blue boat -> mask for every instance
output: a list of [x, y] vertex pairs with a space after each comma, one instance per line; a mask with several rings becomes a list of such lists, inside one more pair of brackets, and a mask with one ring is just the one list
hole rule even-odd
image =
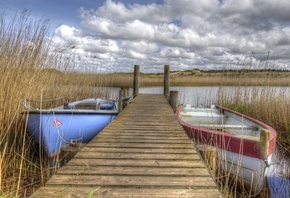
[[107, 100], [95, 98], [77, 101], [70, 103], [64, 102], [62, 106], [48, 109], [33, 108], [29, 104], [36, 101], [26, 99], [24, 105], [26, 110], [24, 113], [28, 131], [33, 137], [45, 150], [50, 158], [56, 157], [60, 152], [62, 147], [68, 144], [83, 143], [87, 143], [91, 140], [117, 116], [118, 112], [117, 106], [115, 102], [111, 100]]

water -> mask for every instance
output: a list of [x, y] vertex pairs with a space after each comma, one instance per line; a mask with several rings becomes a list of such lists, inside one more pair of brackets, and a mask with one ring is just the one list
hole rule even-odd
[[[184, 104], [186, 103], [191, 104], [197, 106], [203, 106], [213, 104], [215, 103], [217, 99], [217, 95], [219, 88], [220, 87], [209, 87], [207, 86], [203, 87], [200, 86], [196, 87], [170, 87], [170, 91], [178, 91], [178, 98], [179, 104]], [[163, 94], [163, 87], [141, 87], [143, 88], [139, 88], [139, 93], [142, 94]], [[113, 88], [113, 98], [118, 98], [120, 88]], [[133, 90], [131, 87], [129, 90], [129, 95], [132, 96], [133, 94]]]
[[[179, 104], [190, 104], [194, 106], [209, 106], [216, 103], [218, 101], [219, 93], [223, 93], [225, 95], [235, 95], [238, 91], [240, 96], [242, 95], [245, 100], [255, 98], [261, 98], [267, 95], [272, 97], [279, 96], [290, 96], [290, 87], [255, 87], [257, 86], [249, 87], [243, 87], [225, 86], [221, 87], [217, 86], [206, 86], [184, 87], [170, 87], [170, 91], [178, 91], [178, 98]], [[142, 87], [138, 89], [140, 94], [163, 94], [163, 87]], [[113, 88], [113, 96], [114, 99], [118, 98], [120, 88]], [[133, 94], [133, 90], [131, 87], [129, 90], [129, 95], [132, 96]]]
[[[180, 104], [190, 104], [196, 106], [207, 106], [213, 104], [217, 101], [217, 96], [219, 88], [220, 87], [201, 87], [197, 86], [199, 87], [172, 87], [171, 86], [170, 91], [178, 91], [178, 100]], [[163, 87], [149, 87], [147, 88], [140, 88], [139, 93], [151, 93], [162, 94], [163, 92]]]
[[280, 154], [277, 148], [275, 151], [272, 156], [272, 161], [266, 176], [269, 189], [270, 189], [272, 197], [285, 198], [283, 197], [287, 198], [290, 197], [290, 170], [289, 162], [285, 159], [286, 158]]

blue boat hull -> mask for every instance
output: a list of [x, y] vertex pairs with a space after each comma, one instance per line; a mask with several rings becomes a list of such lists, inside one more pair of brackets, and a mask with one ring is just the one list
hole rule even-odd
[[50, 158], [57, 156], [64, 145], [72, 143], [87, 143], [91, 140], [115, 118], [118, 113], [114, 102], [108, 100], [94, 99], [87, 99], [66, 104], [53, 109], [41, 109], [41, 110], [33, 108], [29, 109], [26, 105], [27, 110], [24, 115], [27, 122], [27, 127], [29, 132], [33, 137], [47, 153]]
[[28, 119], [28, 130], [32, 135], [36, 141], [40, 143], [45, 149], [49, 156], [49, 157], [53, 157], [57, 155], [60, 151], [61, 147], [73, 141], [77, 142], [86, 143], [90, 141], [116, 117], [116, 114], [112, 114], [92, 113], [89, 114], [85, 113], [59, 113], [55, 112], [45, 113], [36, 113], [30, 112]]

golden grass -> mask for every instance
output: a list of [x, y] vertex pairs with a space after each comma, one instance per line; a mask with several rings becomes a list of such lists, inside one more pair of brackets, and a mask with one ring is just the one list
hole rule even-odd
[[289, 156], [290, 156], [290, 110], [290, 104], [289, 87], [282, 87], [278, 88], [276, 87], [266, 86], [264, 87], [236, 87], [234, 93], [228, 93], [225, 89], [221, 89], [219, 93], [219, 103], [232, 109], [238, 111], [262, 121], [268, 124], [274, 128], [278, 133], [278, 138], [277, 142], [283, 152]]
[[[276, 87], [271, 86], [273, 82], [269, 76], [268, 79], [268, 83], [263, 86], [249, 86], [248, 87], [246, 83], [242, 84], [247, 86], [240, 86], [232, 87], [230, 91], [225, 87], [221, 87], [219, 91], [219, 98], [217, 103], [239, 112], [257, 119], [273, 127], [277, 132], [277, 140], [276, 145], [284, 159], [289, 159], [290, 153], [290, 114], [289, 110], [290, 106], [290, 102], [289, 87], [284, 86]], [[269, 189], [265, 189], [258, 197], [266, 197], [270, 196]], [[221, 185], [228, 187], [231, 185], [227, 185], [228, 177], [226, 173], [221, 173], [226, 177], [226, 182]], [[289, 173], [286, 172], [282, 177], [289, 177]], [[261, 79], [255, 78], [257, 82]], [[245, 194], [246, 190], [240, 193]], [[238, 194], [233, 193], [234, 197]], [[234, 184], [235, 180], [230, 183]]]
[[[28, 19], [28, 13], [23, 12], [20, 16], [10, 23], [6, 23], [2, 15], [0, 18], [0, 72], [1, 76], [0, 81], [0, 178], [0, 194], [14, 195], [17, 196], [31, 193], [25, 191], [34, 185], [38, 185], [45, 182], [47, 173], [50, 170], [44, 165], [48, 162], [38, 156], [35, 142], [26, 132], [21, 112], [24, 110], [23, 105], [24, 98], [34, 99], [35, 100], [57, 98], [65, 96], [72, 100], [80, 98], [99, 97], [107, 97], [111, 95], [106, 90], [98, 89], [97, 92], [95, 88], [102, 84], [102, 79], [98, 79], [98, 75], [92, 75], [76, 74], [72, 72], [68, 72], [67, 68], [74, 67], [73, 63], [64, 59], [62, 54], [54, 53], [45, 36], [48, 29], [48, 25], [46, 21], [41, 21], [33, 22]], [[61, 67], [62, 72], [58, 71]]]
[[[201, 71], [197, 73], [193, 71], [170, 72], [170, 85], [173, 86], [281, 86], [285, 87], [290, 85], [290, 72], [274, 71], [271, 72], [262, 70], [253, 72], [249, 71], [245, 72], [237, 71], [224, 72], [220, 71]], [[115, 73], [113, 74], [99, 74], [98, 78], [103, 80], [102, 81], [105, 86], [120, 87], [133, 87], [133, 73]], [[164, 74], [147, 74], [141, 73], [139, 81], [141, 87], [156, 86], [163, 86]]]

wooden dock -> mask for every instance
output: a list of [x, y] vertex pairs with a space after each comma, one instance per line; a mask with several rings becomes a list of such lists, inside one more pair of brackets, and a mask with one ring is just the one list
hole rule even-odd
[[111, 197], [158, 197], [162, 198], [169, 197], [222, 197], [222, 196], [200, 157], [176, 119], [172, 109], [163, 95], [141, 94], [136, 97], [131, 104], [122, 111], [115, 120], [100, 133], [70, 160], [67, 165], [62, 167], [46, 184], [34, 193], [31, 197], [91, 197]]

